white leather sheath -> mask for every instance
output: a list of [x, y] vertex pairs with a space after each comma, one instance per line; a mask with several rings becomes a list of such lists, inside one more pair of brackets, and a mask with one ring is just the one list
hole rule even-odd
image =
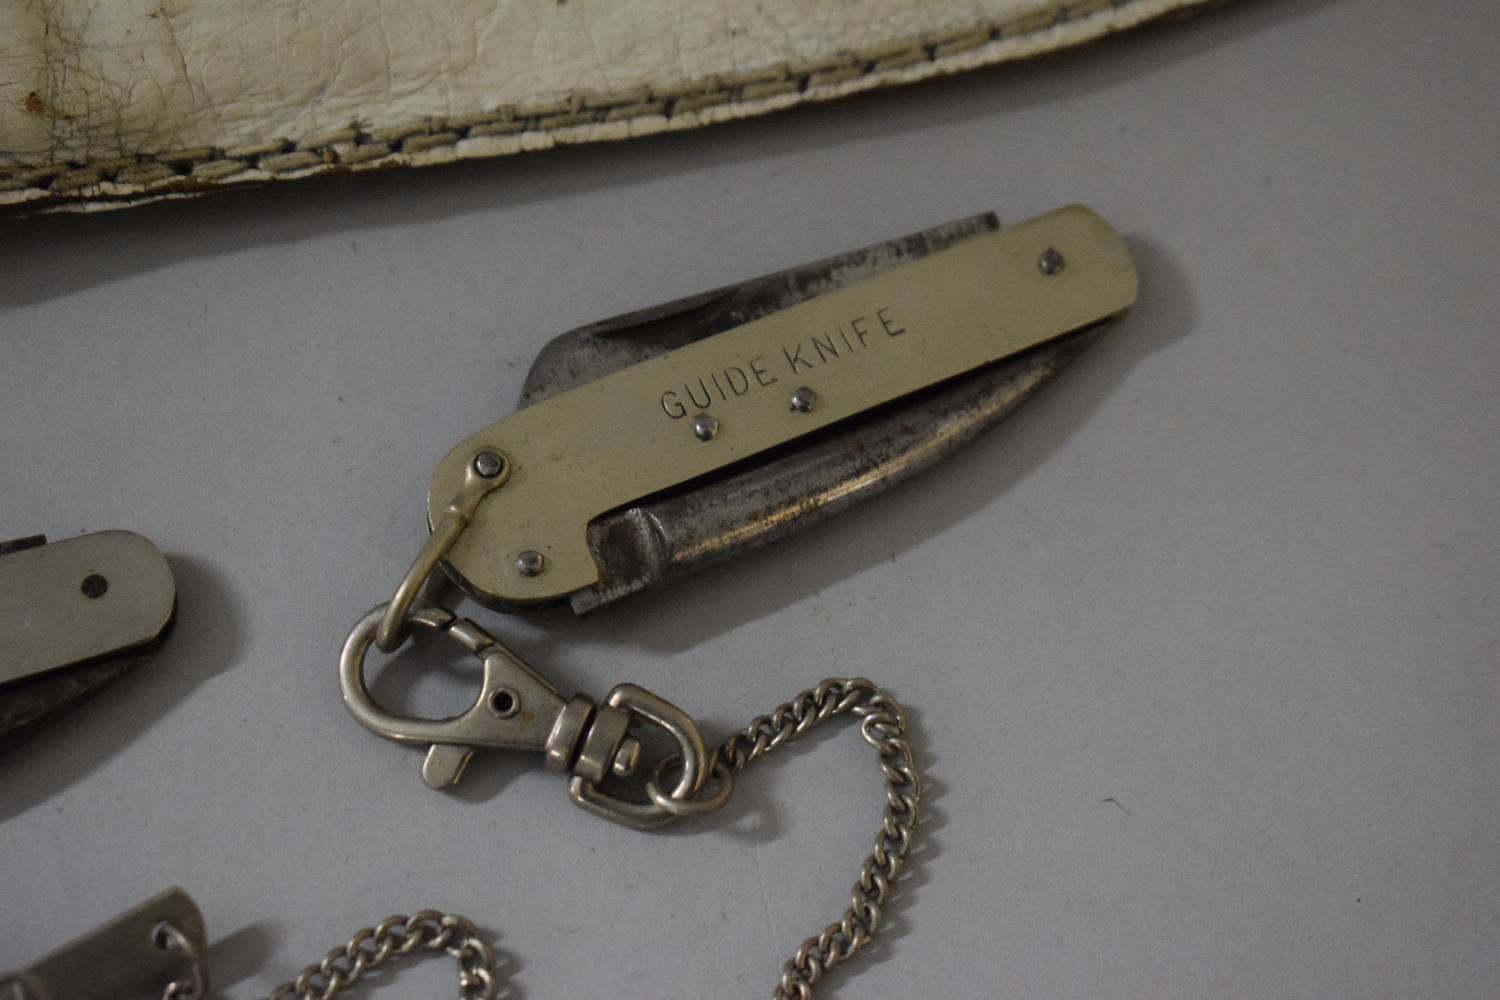
[[1054, 50], [1131, 27], [1200, 0], [628, 0], [0, 0], [0, 210], [97, 209], [239, 185], [301, 178], [327, 171], [416, 166], [693, 127]]

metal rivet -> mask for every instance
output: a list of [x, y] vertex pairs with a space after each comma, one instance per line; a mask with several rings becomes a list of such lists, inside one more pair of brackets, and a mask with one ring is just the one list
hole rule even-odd
[[791, 395], [789, 402], [791, 410], [804, 413], [811, 412], [817, 400], [817, 393], [809, 387], [803, 386], [794, 391]]
[[519, 695], [513, 689], [506, 687], [500, 687], [491, 693], [487, 702], [489, 710], [496, 716], [503, 719], [512, 716], [518, 712], [521, 706]]
[[504, 459], [499, 453], [487, 449], [476, 454], [472, 462], [472, 466], [475, 473], [484, 478], [491, 479], [499, 475], [504, 468]]
[[695, 435], [701, 441], [709, 441], [717, 435], [721, 424], [717, 419], [707, 414], [699, 413], [693, 420], [692, 428]]
[[1062, 271], [1066, 265], [1066, 258], [1055, 247], [1049, 247], [1038, 257], [1037, 266], [1044, 275], [1054, 275]]
[[533, 550], [525, 550], [519, 554], [516, 560], [517, 571], [523, 576], [532, 577], [539, 575], [545, 567], [545, 558], [540, 552]]
[[100, 574], [90, 574], [83, 579], [80, 585], [80, 590], [84, 596], [90, 599], [97, 599], [103, 596], [108, 590], [108, 580]]

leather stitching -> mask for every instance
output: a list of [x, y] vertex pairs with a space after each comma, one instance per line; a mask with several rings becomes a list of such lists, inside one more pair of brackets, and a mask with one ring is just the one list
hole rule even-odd
[[792, 93], [815, 98], [818, 91], [924, 63], [934, 64], [993, 44], [1035, 34], [1115, 8], [1126, 8], [1141, 0], [1046, 0], [1038, 9], [1000, 21], [990, 20], [932, 37], [900, 41], [810, 64], [783, 64], [741, 74], [720, 74], [681, 85], [636, 88], [620, 93], [577, 93], [549, 103], [505, 106], [491, 112], [419, 121], [396, 127], [366, 131], [354, 126], [307, 140], [277, 139], [229, 149], [201, 147], [89, 162], [65, 162], [0, 169], [0, 203], [46, 195], [77, 199], [88, 190], [113, 185], [129, 197], [197, 189], [208, 183], [273, 180], [336, 167], [366, 169], [400, 162], [398, 158], [454, 146], [470, 138], [545, 133], [647, 117], [671, 119], [723, 105], [765, 101]]

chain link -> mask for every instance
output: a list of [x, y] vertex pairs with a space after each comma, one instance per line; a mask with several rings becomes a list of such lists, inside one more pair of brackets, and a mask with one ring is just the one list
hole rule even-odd
[[[900, 703], [868, 679], [829, 678], [731, 735], [718, 749], [715, 770], [727, 772], [720, 780], [730, 780], [753, 762], [793, 742], [832, 717], [851, 714], [859, 719], [862, 738], [878, 752], [886, 784], [886, 809], [873, 851], [864, 861], [852, 891], [851, 904], [838, 921], [803, 942], [784, 967], [772, 1000], [812, 1000], [815, 985], [831, 970], [855, 956], [870, 943], [882, 925], [895, 881], [899, 878], [915, 842], [921, 798], [921, 777], [906, 737], [907, 721]], [[419, 949], [448, 952], [460, 962], [460, 1000], [494, 1000], [498, 990], [493, 953], [472, 923], [463, 917], [424, 910], [410, 917], [398, 916], [356, 933], [350, 941], [275, 990], [269, 1000], [329, 1000], [389, 959]], [[706, 788], [700, 796], [707, 799], [718, 793]]]
[[473, 923], [464, 917], [426, 909], [409, 916], [391, 916], [374, 928], [363, 928], [356, 932], [343, 947], [331, 950], [320, 962], [308, 966], [293, 980], [281, 984], [273, 991], [269, 1000], [330, 1000], [357, 982], [366, 972], [380, 967], [391, 958], [406, 955], [418, 950], [446, 952], [458, 961], [461, 1000], [495, 1000], [498, 991], [494, 954]]
[[165, 920], [157, 923], [151, 930], [151, 943], [158, 949], [181, 955], [189, 962], [189, 974], [187, 978], [170, 981], [163, 991], [163, 1000], [207, 1000], [209, 989], [207, 968], [202, 955], [189, 936], [177, 925]]
[[822, 977], [867, 946], [881, 927], [893, 888], [914, 846], [920, 808], [922, 779], [906, 736], [907, 724], [904, 710], [894, 698], [865, 678], [827, 679], [730, 736], [719, 749], [719, 760], [734, 774], [758, 759], [796, 740], [832, 717], [851, 713], [859, 718], [862, 738], [877, 751], [886, 783], [887, 805], [873, 851], [864, 861], [852, 891], [851, 905], [837, 921], [803, 943], [786, 963], [773, 995], [774, 1000], [809, 1000]]

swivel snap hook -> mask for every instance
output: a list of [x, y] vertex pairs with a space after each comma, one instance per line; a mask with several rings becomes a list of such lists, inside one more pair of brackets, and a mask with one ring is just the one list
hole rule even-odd
[[[581, 807], [619, 823], [641, 829], [658, 827], [683, 816], [715, 809], [728, 794], [721, 774], [721, 790], [697, 802], [715, 765], [694, 720], [679, 707], [634, 684], [619, 684], [601, 704], [579, 694], [566, 699], [551, 683], [477, 624], [436, 606], [417, 606], [405, 613], [403, 625], [441, 633], [479, 659], [483, 667], [482, 687], [468, 710], [447, 719], [422, 719], [396, 715], [379, 706], [369, 691], [364, 672], [367, 656], [390, 609], [384, 603], [362, 617], [345, 641], [339, 660], [344, 704], [359, 723], [379, 736], [403, 744], [428, 746], [421, 774], [428, 785], [440, 789], [458, 783], [475, 750], [487, 747], [542, 752], [547, 768], [570, 775], [569, 796]], [[661, 765], [647, 784], [648, 801], [632, 801], [602, 787], [608, 778], [631, 776], [639, 763], [641, 744], [629, 730], [636, 724], [652, 724], [672, 736], [678, 748], [671, 758], [678, 777], [669, 792], [660, 788]]]
[[[405, 623], [446, 635], [480, 660], [484, 670], [481, 688], [471, 706], [459, 715], [443, 719], [420, 719], [393, 715], [374, 701], [363, 676], [366, 657], [388, 608], [383, 604], [365, 615], [356, 625], [343, 646], [340, 659], [340, 675], [345, 705], [358, 722], [377, 734], [394, 742], [429, 746], [422, 777], [432, 787], [442, 789], [458, 782], [475, 749], [490, 748], [537, 751], [571, 769], [578, 763], [572, 746], [558, 746], [559, 741], [583, 736], [592, 715], [587, 699], [564, 699], [557, 689], [522, 659], [473, 622], [436, 606], [419, 606], [406, 613]], [[601, 773], [614, 769], [630, 773], [640, 750], [637, 743], [626, 735], [624, 720], [609, 737], [590, 746]], [[565, 722], [577, 719], [577, 731], [569, 732]]]

